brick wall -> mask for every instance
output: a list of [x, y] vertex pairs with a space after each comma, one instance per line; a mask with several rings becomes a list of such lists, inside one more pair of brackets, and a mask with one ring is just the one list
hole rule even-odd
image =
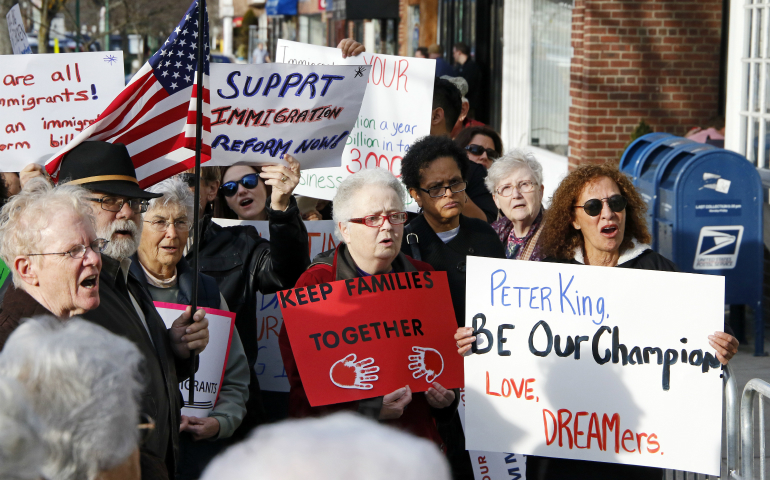
[[618, 160], [635, 126], [643, 119], [656, 131], [684, 135], [691, 127], [702, 125], [718, 112], [722, 0], [575, 0], [572, 31], [571, 97], [569, 138], [571, 166]]

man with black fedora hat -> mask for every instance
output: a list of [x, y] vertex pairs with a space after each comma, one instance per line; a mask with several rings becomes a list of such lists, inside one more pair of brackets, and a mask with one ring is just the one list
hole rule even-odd
[[152, 418], [156, 425], [153, 432], [141, 448], [144, 462], [165, 462], [170, 478], [174, 478], [182, 401], [177, 383], [190, 375], [189, 357], [192, 351], [200, 353], [208, 342], [208, 321], [203, 310], [196, 312], [192, 322], [189, 308], [167, 329], [143, 283], [129, 272], [130, 258], [137, 250], [143, 225], [141, 214], [146, 211], [148, 200], [162, 195], [143, 191], [139, 186], [133, 164], [125, 145], [96, 141], [88, 141], [80, 144], [67, 153], [62, 161], [59, 176], [60, 183], [79, 185], [91, 191], [97, 235], [110, 241], [102, 254], [102, 270], [99, 278], [100, 306], [84, 314], [84, 318], [133, 341], [144, 355], [145, 361], [143, 371], [145, 387], [141, 401], [142, 413]]

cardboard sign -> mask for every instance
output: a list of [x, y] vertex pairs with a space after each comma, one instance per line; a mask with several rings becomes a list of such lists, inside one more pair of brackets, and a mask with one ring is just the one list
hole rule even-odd
[[0, 125], [0, 172], [18, 172], [31, 163], [42, 164], [88, 126], [95, 122], [98, 116], [124, 87], [124, 75], [122, 51], [59, 54], [0, 56], [0, 115], [4, 120]]
[[304, 168], [332, 167], [339, 166], [346, 141], [356, 121], [367, 84], [369, 66], [304, 66], [281, 64], [240, 65], [236, 64], [211, 64], [211, 108], [212, 160], [207, 165], [230, 165], [241, 163], [256, 165], [274, 164], [280, 161], [281, 155], [290, 154], [298, 159]]
[[[223, 383], [235, 321], [235, 313], [215, 309], [199, 307], [206, 311], [206, 317], [209, 322], [209, 342], [199, 357], [199, 368], [195, 376], [195, 400], [192, 405], [188, 403], [189, 395], [189, 379], [179, 383], [179, 388], [184, 399], [184, 405], [182, 409], [182, 415], [201, 417], [207, 417], [216, 404]], [[155, 306], [168, 329], [188, 306], [163, 302], [154, 302]]]
[[314, 406], [346, 402], [385, 395], [408, 384], [414, 393], [426, 391], [435, 380], [446, 388], [462, 387], [462, 359], [457, 353], [453, 336], [456, 329], [449, 290], [445, 272], [407, 272], [362, 277], [282, 291], [278, 295], [292, 349], [310, 404]]
[[435, 75], [435, 60], [366, 53], [343, 59], [339, 49], [293, 42], [281, 39], [277, 43], [276, 62], [300, 65], [370, 65], [369, 82], [355, 126], [347, 140], [342, 165], [347, 173], [351, 174], [367, 168], [385, 168], [399, 177], [402, 157], [417, 139], [430, 134], [433, 87]]
[[722, 382], [720, 368], [706, 337], [723, 329], [724, 303], [724, 277], [628, 269], [503, 260], [468, 257], [466, 325], [475, 327], [479, 341], [477, 352], [465, 358], [466, 441], [467, 449], [650, 466], [719, 475], [721, 456]]
[[[278, 342], [278, 336], [283, 324], [283, 318], [278, 302], [277, 294], [270, 294], [264, 295], [258, 292], [256, 318], [257, 326], [258, 358], [254, 368], [260, 384], [260, 389], [266, 391], [289, 392], [290, 387], [283, 363]], [[331, 221], [311, 221], [305, 222], [311, 259], [324, 251], [336, 248], [337, 242], [333, 234], [335, 224]], [[215, 223], [225, 227], [236, 225], [253, 225], [262, 238], [270, 239], [269, 221], [243, 221], [214, 218]]]
[[32, 52], [28, 42], [23, 20], [21, 14], [19, 5], [15, 4], [9, 11], [6, 16], [8, 29], [14, 55], [25, 54], [31, 54]]

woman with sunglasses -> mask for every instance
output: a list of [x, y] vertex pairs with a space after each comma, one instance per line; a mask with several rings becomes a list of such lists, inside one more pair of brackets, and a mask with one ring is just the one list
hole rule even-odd
[[[409, 193], [421, 209], [421, 214], [410, 222], [405, 229], [406, 238], [401, 246], [402, 252], [431, 265], [436, 271], [446, 271], [456, 319], [458, 327], [465, 326], [466, 256], [471, 255], [498, 258], [505, 258], [503, 247], [496, 233], [487, 222], [462, 215], [468, 198], [466, 191], [468, 184], [467, 172], [471, 165], [463, 149], [447, 137], [429, 136], [415, 142], [403, 158], [401, 169], [402, 180]], [[448, 457], [453, 470], [454, 478], [473, 479], [472, 463], [465, 448], [464, 437], [459, 417], [455, 415], [450, 421], [439, 425], [439, 431], [448, 448]]]
[[[575, 264], [675, 272], [677, 266], [651, 249], [648, 244], [651, 240], [644, 217], [645, 203], [628, 178], [615, 167], [606, 165], [584, 165], [571, 172], [560, 184], [553, 196], [542, 233], [544, 261]], [[661, 479], [663, 471], [654, 468], [616, 464], [527, 456], [527, 478], [549, 479], [608, 478], [641, 479]], [[731, 334], [730, 325], [725, 325], [726, 332], [716, 332], [709, 337], [709, 343], [716, 351], [717, 358], [725, 365], [737, 351], [738, 342]], [[461, 329], [455, 337], [458, 342], [458, 353], [465, 354], [475, 340], [470, 329]]]
[[[404, 210], [405, 196], [399, 181], [386, 170], [377, 168], [360, 172], [350, 176], [341, 183], [334, 199], [335, 236], [340, 242], [337, 248], [318, 255], [308, 270], [299, 279], [295, 287], [299, 288], [341, 280], [392, 272], [409, 272], [433, 270], [428, 264], [412, 259], [400, 252], [407, 215]], [[317, 407], [311, 407], [305, 392], [284, 324], [279, 335], [279, 342], [284, 365], [290, 384], [290, 397], [289, 414], [293, 417], [319, 416], [342, 410], [356, 411], [374, 420], [378, 420], [441, 444], [434, 420], [453, 416], [459, 397], [454, 391], [445, 389], [436, 381], [427, 392], [412, 394], [408, 384], [382, 397]], [[328, 365], [308, 374], [329, 376]]]
[[[254, 167], [246, 165], [235, 165], [225, 169], [223, 173], [222, 184], [219, 190], [220, 196], [239, 220], [267, 220], [267, 212], [265, 208], [265, 201], [271, 194], [272, 188], [260, 179], [260, 172]], [[295, 186], [292, 179], [287, 179], [285, 183], [287, 188], [293, 191]]]
[[473, 162], [479, 164], [489, 169], [495, 160], [501, 156], [503, 151], [502, 140], [497, 132], [485, 126], [475, 126], [466, 128], [460, 131], [454, 140], [456, 144], [465, 149], [468, 157]]

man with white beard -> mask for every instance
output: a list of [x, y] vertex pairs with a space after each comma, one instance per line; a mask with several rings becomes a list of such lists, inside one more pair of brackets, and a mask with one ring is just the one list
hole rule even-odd
[[170, 478], [174, 479], [175, 461], [178, 454], [178, 446], [182, 400], [177, 383], [190, 376], [190, 352], [200, 353], [208, 342], [208, 321], [203, 310], [197, 310], [191, 323], [190, 307], [167, 329], [155, 308], [149, 292], [129, 271], [130, 257], [138, 248], [143, 222], [140, 214], [147, 210], [148, 200], [162, 195], [146, 192], [139, 187], [133, 164], [125, 145], [94, 141], [82, 143], [67, 153], [62, 162], [59, 176], [60, 182], [82, 186], [94, 194], [90, 198], [96, 223], [97, 237], [110, 240], [102, 254], [102, 269], [99, 278], [100, 306], [82, 317], [134, 342], [143, 354], [145, 360], [142, 372], [145, 388], [142, 397], [141, 412], [152, 418], [156, 425], [153, 432], [142, 446], [142, 465], [165, 463]]

